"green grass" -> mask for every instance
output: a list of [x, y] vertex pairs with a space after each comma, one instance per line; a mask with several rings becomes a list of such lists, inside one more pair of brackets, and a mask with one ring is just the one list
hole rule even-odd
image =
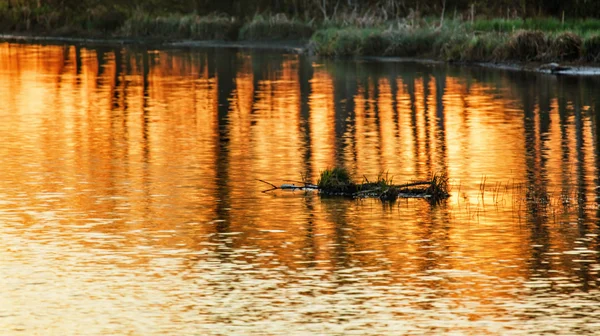
[[328, 192], [333, 193], [354, 192], [356, 188], [356, 184], [352, 182], [352, 180], [349, 171], [344, 168], [336, 167], [331, 169], [327, 169], [320, 173], [320, 177], [317, 184], [320, 190], [324, 190]]
[[118, 4], [110, 5], [101, 3], [83, 9], [76, 13], [65, 9], [58, 11], [46, 4], [30, 6], [25, 1], [9, 8], [6, 1], [0, 1], [0, 32], [24, 32], [70, 36], [88, 35], [97, 36], [123, 36], [138, 38], [213, 40], [246, 40], [250, 41], [309, 40], [309, 50], [316, 55], [330, 57], [375, 56], [422, 57], [449, 61], [470, 62], [496, 62], [500, 61], [521, 62], [600, 62], [600, 19], [568, 19], [563, 22], [556, 18], [506, 19], [481, 19], [473, 22], [447, 18], [442, 27], [438, 17], [388, 18], [385, 11], [360, 12], [352, 11], [341, 11], [334, 17], [323, 20], [290, 18], [282, 14], [271, 14], [257, 15], [245, 22], [229, 16], [221, 15], [172, 14], [158, 15], [132, 9]]
[[519, 30], [540, 30], [546, 32], [550, 32], [573, 31], [578, 33], [596, 30], [600, 30], [600, 19], [573, 19], [562, 21], [556, 18], [533, 18], [525, 20], [521, 19], [503, 19], [498, 18], [494, 19], [486, 19], [476, 20], [473, 24], [467, 23], [470, 29], [474, 31], [489, 32], [497, 32], [510, 33]]
[[447, 198], [449, 194], [449, 179], [447, 175], [443, 173], [434, 174], [431, 179], [430, 186], [426, 190], [427, 194], [430, 195], [433, 200], [437, 200]]
[[321, 172], [317, 185], [320, 191], [324, 195], [336, 195], [356, 197], [376, 197], [386, 201], [395, 201], [399, 196], [426, 197], [437, 202], [448, 197], [448, 177], [444, 174], [435, 174], [430, 180], [397, 185], [393, 184], [393, 177], [386, 173], [380, 173], [374, 181], [370, 181], [364, 176], [363, 182], [359, 184], [353, 182], [349, 172], [344, 168], [335, 167]]
[[239, 40], [308, 40], [314, 32], [313, 24], [296, 19], [290, 19], [282, 14], [279, 15], [266, 16], [262, 15], [256, 15], [248, 22], [242, 26], [239, 32]]
[[588, 36], [583, 42], [582, 53], [585, 60], [589, 62], [600, 62], [600, 32], [599, 34]]
[[583, 40], [580, 36], [574, 33], [570, 32], [563, 32], [555, 36], [551, 36], [549, 39], [550, 51], [550, 57], [561, 61], [573, 61], [577, 60], [581, 57], [582, 53]]
[[[370, 28], [366, 29], [350, 28], [329, 28], [316, 31], [311, 38], [309, 47], [314, 54], [326, 56], [353, 56], [370, 55], [374, 51], [368, 48], [377, 48], [384, 49], [386, 41], [382, 34], [381, 30]], [[382, 37], [379, 42], [372, 41], [372, 36]], [[381, 43], [378, 47], [377, 43]]]
[[358, 185], [359, 193], [361, 195], [374, 195], [378, 197], [383, 200], [390, 201], [395, 201], [398, 197], [400, 190], [399, 186], [393, 185], [393, 176], [389, 176], [389, 173], [380, 173], [374, 182], [369, 181], [365, 176], [362, 184]]
[[111, 8], [101, 5], [86, 8], [85, 11], [75, 13], [67, 10], [63, 11], [57, 11], [47, 5], [36, 6], [30, 7], [25, 5], [9, 8], [4, 4], [0, 4], [0, 31], [5, 32], [30, 32], [40, 34], [77, 35], [88, 35], [91, 33], [98, 35], [104, 33], [111, 33], [117, 30], [125, 21], [128, 15], [125, 11], [117, 7]]
[[361, 29], [372, 28], [382, 28], [388, 26], [391, 22], [385, 17], [380, 14], [382, 13], [366, 12], [360, 13], [356, 11], [343, 11], [337, 15], [324, 21], [320, 22], [320, 26], [322, 29], [333, 28], [357, 28]]
[[496, 62], [500, 61], [523, 62], [575, 62], [580, 61], [599, 62], [598, 49], [600, 30], [600, 19], [566, 20], [564, 23], [554, 18], [476, 20], [474, 23], [456, 20], [446, 20], [441, 28], [438, 18], [427, 18], [411, 21], [402, 21], [384, 22], [370, 16], [364, 24], [353, 26], [346, 24], [351, 21], [332, 20], [316, 31], [310, 41], [310, 50], [317, 55], [333, 57], [366, 56], [424, 57], [450, 61], [475, 62]]
[[218, 15], [206, 16], [198, 16], [194, 14], [188, 15], [174, 15], [154, 17], [146, 13], [136, 13], [127, 20], [120, 29], [120, 33], [127, 36], [133, 36], [167, 38], [176, 38], [206, 40], [232, 40], [236, 39], [239, 28], [239, 22], [235, 19], [230, 17]]
[[16, 32], [30, 31], [53, 30], [62, 25], [64, 25], [64, 13], [60, 13], [53, 11], [50, 7], [44, 6], [34, 7], [24, 6], [8, 8], [5, 3], [4, 5], [0, 5], [0, 30], [5, 31], [18, 31]]
[[448, 31], [429, 28], [423, 28], [411, 29], [407, 29], [387, 31], [385, 34], [390, 41], [390, 45], [385, 54], [389, 56], [406, 57], [416, 57], [420, 56], [429, 57], [435, 57], [441, 50], [446, 40], [451, 36]]
[[114, 32], [122, 26], [128, 17], [128, 13], [124, 10], [117, 7], [110, 8], [99, 4], [98, 6], [87, 8], [84, 14], [80, 20], [80, 27], [86, 30], [107, 33]]
[[316, 31], [310, 42], [310, 50], [316, 55], [333, 57], [366, 56], [424, 57], [449, 61], [474, 62], [497, 62], [501, 61], [522, 62], [576, 62], [581, 61], [600, 62], [600, 32], [589, 31], [584, 34], [578, 34], [572, 31], [550, 31], [518, 29], [512, 32], [505, 32], [492, 30], [485, 32], [471, 30], [467, 24], [459, 25], [453, 22], [449, 26], [440, 27], [430, 24], [420, 27], [403, 26], [396, 28], [367, 28], [363, 29], [353, 28], [329, 28]]
[[545, 56], [549, 45], [546, 35], [541, 31], [519, 30], [510, 36], [506, 44], [507, 52], [507, 59], [515, 61], [539, 61]]
[[447, 31], [443, 31], [426, 28], [405, 28], [398, 30], [375, 28], [360, 29], [356, 28], [329, 28], [321, 30], [317, 30], [311, 39], [310, 50], [315, 54], [323, 56], [381, 56], [414, 57], [422, 56], [435, 57], [440, 51], [444, 43], [450, 36]]
[[503, 58], [502, 53], [502, 49], [498, 46], [506, 45], [508, 38], [507, 34], [493, 33], [477, 34], [473, 33], [451, 37], [444, 45], [441, 56], [443, 59], [453, 61], [480, 62], [486, 62], [497, 61]]

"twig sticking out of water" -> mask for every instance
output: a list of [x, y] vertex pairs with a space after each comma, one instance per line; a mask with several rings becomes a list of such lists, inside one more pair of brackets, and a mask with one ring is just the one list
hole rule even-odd
[[274, 190], [279, 189], [279, 187], [269, 182], [268, 182], [260, 179], [256, 179], [259, 181], [266, 184], [270, 185], [273, 188], [262, 191], [264, 193]]
[[288, 181], [288, 182], [292, 182], [301, 183], [305, 185], [303, 186], [297, 186], [293, 184], [283, 184], [280, 186], [278, 186], [265, 180], [257, 179], [259, 181], [266, 184], [270, 185], [272, 187], [269, 189], [261, 191], [264, 193], [279, 189], [284, 190], [317, 190], [319, 186], [305, 182], [292, 181]]

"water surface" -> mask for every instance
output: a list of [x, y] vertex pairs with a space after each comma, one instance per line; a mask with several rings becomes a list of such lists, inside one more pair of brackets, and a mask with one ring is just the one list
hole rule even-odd
[[[404, 334], [429, 335], [447, 332], [460, 335], [593, 334], [600, 333], [598, 174], [600, 170], [598, 77], [579, 78], [416, 63], [320, 60], [292, 54], [228, 49], [164, 50], [0, 43], [0, 250], [0, 329], [4, 334], [85, 335], [129, 334], [150, 335]], [[343, 165], [359, 180], [387, 172], [397, 183], [428, 178], [432, 173], [447, 173], [452, 183], [451, 198], [437, 205], [413, 198], [386, 204], [374, 199], [346, 200], [296, 192], [261, 193], [266, 187], [257, 178], [279, 184], [287, 180], [317, 180], [320, 170]]]

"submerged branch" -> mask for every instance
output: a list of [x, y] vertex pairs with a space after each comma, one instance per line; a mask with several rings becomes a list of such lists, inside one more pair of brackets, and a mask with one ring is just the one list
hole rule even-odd
[[275, 189], [277, 189], [280, 188], [275, 185], [269, 182], [259, 179], [256, 179], [261, 182], [262, 182], [271, 186]]
[[266, 190], [261, 191], [264, 193], [279, 189], [284, 190], [293, 190], [291, 191], [300, 190], [305, 190], [303, 191], [312, 190], [318, 190], [318, 186], [310, 183], [294, 181], [295, 182], [304, 184], [304, 186], [298, 186], [294, 184], [283, 184], [279, 186], [276, 185], [272, 183], [261, 179], [256, 179], [259, 181], [263, 183], [267, 184], [272, 187], [271, 188]]
[[416, 181], [418, 182], [406, 183], [408, 184], [397, 185], [397, 187], [401, 188], [405, 188], [414, 186], [425, 185], [431, 185], [432, 182], [430, 181]]
[[318, 189], [318, 186], [314, 184], [306, 182], [306, 181], [287, 180], [285, 180], [283, 181], [285, 182], [300, 183], [304, 185], [304, 188], [317, 189]]

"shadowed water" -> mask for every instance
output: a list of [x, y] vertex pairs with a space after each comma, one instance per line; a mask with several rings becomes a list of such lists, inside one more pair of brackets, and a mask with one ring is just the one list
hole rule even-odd
[[[327, 61], [296, 55], [226, 49], [178, 50], [6, 44], [0, 46], [0, 334], [89, 335], [304, 335], [457, 334], [461, 335], [600, 334], [599, 250], [600, 146], [598, 78], [563, 77], [441, 65], [388, 62]], [[427, 178], [433, 173], [447, 173], [452, 185], [451, 198], [436, 205], [415, 198], [392, 203], [371, 199], [354, 200], [320, 197], [317, 193], [260, 192], [268, 187], [257, 178], [278, 184], [305, 178], [315, 183], [321, 170], [344, 165], [358, 181], [386, 172], [398, 183]]]

